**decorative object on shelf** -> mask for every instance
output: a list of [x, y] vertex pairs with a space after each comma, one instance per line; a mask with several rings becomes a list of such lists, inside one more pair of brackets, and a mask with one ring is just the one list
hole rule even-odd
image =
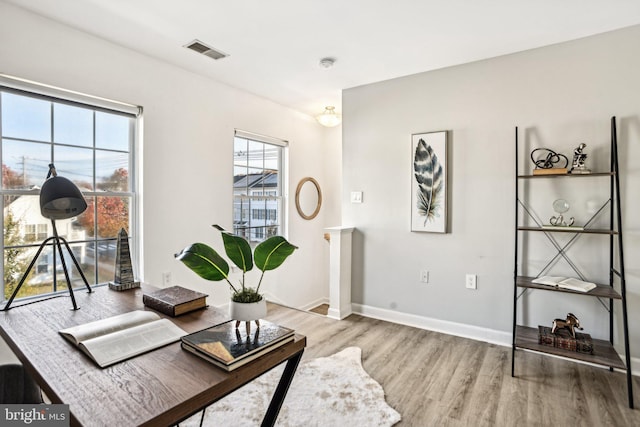
[[310, 220], [314, 219], [319, 213], [322, 203], [322, 192], [319, 183], [313, 177], [306, 177], [301, 179], [297, 186], [295, 194], [295, 203], [298, 213], [303, 219]]
[[532, 280], [531, 283], [536, 284], [555, 287], [560, 289], [564, 289], [579, 292], [588, 292], [597, 287], [596, 283], [588, 282], [574, 278], [547, 276], [542, 276]]
[[412, 181], [411, 214], [411, 231], [447, 233], [447, 131], [434, 132], [417, 134], [412, 134], [413, 177]]
[[115, 265], [114, 280], [108, 283], [109, 288], [113, 290], [120, 291], [140, 287], [140, 281], [135, 281], [130, 253], [128, 234], [123, 227], [118, 233]]
[[558, 199], [553, 202], [553, 209], [558, 215], [550, 217], [550, 224], [553, 226], [560, 226], [565, 227], [572, 226], [575, 220], [574, 217], [570, 217], [568, 224], [564, 219], [563, 214], [569, 210], [570, 206], [568, 202], [564, 199]]
[[316, 116], [317, 121], [322, 125], [326, 127], [335, 127], [341, 123], [341, 117], [335, 110], [335, 106], [326, 106], [324, 111], [320, 115]]
[[[262, 301], [259, 305], [264, 308], [252, 313], [252, 317], [235, 318], [234, 315], [238, 315], [234, 304], [230, 304], [230, 313], [233, 320], [246, 322], [247, 331], [250, 329], [250, 321], [259, 319], [266, 316], [266, 303], [259, 291], [265, 271], [277, 269], [297, 248], [281, 236], [272, 236], [257, 245], [252, 253], [250, 244], [245, 238], [231, 234], [218, 225], [212, 225], [221, 232], [226, 255], [242, 272], [242, 277], [239, 284], [234, 286], [230, 280], [229, 275], [230, 268], [227, 262], [211, 247], [203, 243], [195, 243], [182, 250], [174, 256], [201, 277], [207, 280], [214, 281], [226, 280], [232, 291], [231, 301], [237, 303], [246, 303], [250, 304]], [[245, 274], [253, 268], [254, 264], [262, 272], [256, 288], [245, 286]]]
[[551, 332], [554, 333], [560, 329], [566, 329], [570, 332], [571, 336], [575, 338], [576, 334], [574, 329], [584, 330], [580, 325], [579, 319], [572, 313], [568, 313], [566, 319], [554, 319]]
[[86, 210], [87, 204], [81, 192], [73, 182], [66, 178], [57, 175], [55, 167], [51, 162], [47, 176], [40, 190], [39, 202], [42, 216], [51, 220], [53, 235], [42, 242], [28, 267], [2, 311], [9, 310], [12, 303], [34, 266], [39, 256], [48, 243], [52, 242], [54, 254], [57, 249], [74, 310], [79, 308], [76, 303], [72, 285], [61, 243], [63, 244], [81, 277], [89, 293], [93, 292], [74, 254], [65, 238], [58, 236], [55, 220], [75, 218]]
[[576, 352], [590, 354], [594, 354], [594, 348], [593, 341], [590, 335], [585, 333], [576, 333], [574, 338], [567, 329], [559, 329], [554, 333], [552, 332], [552, 328], [538, 325], [539, 334], [538, 339], [539, 344], [545, 345]]
[[546, 148], [537, 148], [530, 152], [530, 157], [535, 166], [533, 173], [535, 175], [566, 174], [567, 172], [568, 160], [566, 156]]
[[586, 157], [587, 159], [587, 154], [583, 152], [586, 147], [586, 143], [581, 143], [574, 151], [572, 167], [570, 171], [571, 174], [587, 174], [592, 173], [590, 169], [586, 168], [585, 163]]

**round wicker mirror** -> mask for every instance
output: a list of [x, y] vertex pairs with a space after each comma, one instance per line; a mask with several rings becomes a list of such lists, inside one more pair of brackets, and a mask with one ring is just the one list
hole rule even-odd
[[301, 179], [296, 188], [295, 199], [296, 208], [300, 216], [306, 220], [310, 220], [316, 217], [320, 210], [322, 202], [322, 193], [318, 182], [313, 177], [306, 177]]

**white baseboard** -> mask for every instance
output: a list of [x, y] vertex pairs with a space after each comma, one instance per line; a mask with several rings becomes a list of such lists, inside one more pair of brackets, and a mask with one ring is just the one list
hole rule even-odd
[[419, 328], [491, 343], [504, 346], [511, 346], [511, 334], [506, 332], [500, 331], [469, 325], [400, 312], [352, 303], [353, 312], [368, 317]]
[[327, 298], [320, 298], [312, 302], [297, 308], [301, 310], [307, 311], [320, 305], [325, 304], [329, 304], [329, 299]]
[[[432, 318], [369, 306], [360, 304], [352, 303], [352, 307], [353, 313], [368, 317], [427, 330], [433, 331], [490, 343], [502, 346], [511, 347], [512, 343], [512, 334], [507, 332], [501, 331]], [[630, 357], [632, 375], [640, 376], [640, 358], [635, 357]], [[622, 360], [624, 361], [624, 355], [620, 355]]]

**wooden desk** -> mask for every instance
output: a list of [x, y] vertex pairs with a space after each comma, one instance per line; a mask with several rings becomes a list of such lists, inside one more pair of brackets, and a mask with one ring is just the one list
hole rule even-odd
[[[147, 287], [118, 292], [99, 285], [91, 294], [82, 289], [75, 294], [80, 310], [72, 311], [70, 297], [56, 298], [20, 307], [19, 303], [8, 311], [0, 313], [0, 333], [52, 402], [70, 404], [71, 425], [93, 425], [130, 426], [136, 425], [161, 426], [172, 425], [192, 415], [283, 362], [287, 361], [287, 366], [262, 425], [273, 425], [306, 343], [306, 337], [297, 334], [294, 340], [244, 366], [229, 373], [181, 349], [180, 344], [175, 343], [103, 369], [99, 368], [95, 363], [58, 333], [62, 329], [134, 310], [143, 309], [142, 297], [143, 289], [152, 290], [156, 288]], [[215, 309], [210, 308], [170, 319], [189, 334], [227, 320], [227, 314]]]

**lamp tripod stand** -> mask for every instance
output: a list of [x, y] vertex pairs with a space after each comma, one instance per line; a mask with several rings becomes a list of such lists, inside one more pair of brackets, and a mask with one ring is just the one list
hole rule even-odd
[[[90, 294], [92, 290], [74, 254], [65, 238], [59, 236], [56, 228], [55, 221], [51, 219], [53, 231], [53, 236], [47, 238], [40, 244], [39, 248], [17, 286], [13, 292], [6, 305], [0, 311], [5, 311], [9, 310], [12, 303], [34, 266], [39, 256], [49, 242], [53, 241], [53, 250], [58, 252], [72, 302], [73, 306], [73, 310], [79, 309], [76, 303], [72, 285], [63, 252], [61, 242], [65, 246], [73, 262], [81, 276]], [[56, 278], [54, 264], [54, 282]]]
[[[69, 219], [78, 216], [87, 209], [87, 205], [81, 192], [73, 182], [66, 178], [57, 175], [55, 167], [52, 162], [49, 166], [49, 171], [40, 191], [40, 207], [42, 216], [51, 220], [53, 236], [47, 238], [40, 244], [39, 248], [6, 305], [0, 311], [7, 311], [27, 278], [42, 251], [49, 242], [53, 242], [54, 260], [57, 248], [74, 309], [78, 309], [75, 298], [61, 243], [63, 243], [80, 274], [90, 294], [92, 291], [84, 274], [67, 241], [58, 235], [55, 219]], [[56, 276], [56, 266], [54, 261], [53, 272], [54, 284], [57, 283]]]

